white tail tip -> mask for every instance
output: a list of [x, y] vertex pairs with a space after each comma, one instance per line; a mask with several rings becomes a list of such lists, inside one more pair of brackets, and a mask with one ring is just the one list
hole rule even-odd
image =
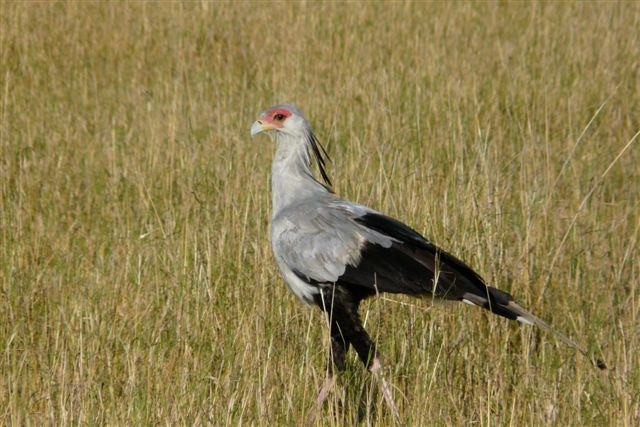
[[530, 325], [534, 325], [534, 323], [533, 322], [529, 320], [524, 317], [520, 316], [519, 316], [515, 319], [518, 321], [524, 324]]

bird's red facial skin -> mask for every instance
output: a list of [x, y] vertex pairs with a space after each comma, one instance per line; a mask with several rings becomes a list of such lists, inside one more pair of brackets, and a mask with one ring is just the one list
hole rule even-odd
[[283, 123], [286, 119], [292, 115], [290, 111], [280, 108], [276, 108], [265, 113], [262, 118], [262, 122], [271, 124], [278, 127], [282, 127]]

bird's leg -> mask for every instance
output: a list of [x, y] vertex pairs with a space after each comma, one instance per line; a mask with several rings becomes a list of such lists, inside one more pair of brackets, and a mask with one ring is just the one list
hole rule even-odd
[[350, 344], [354, 347], [360, 359], [375, 378], [381, 384], [382, 394], [385, 401], [395, 418], [399, 421], [399, 413], [392, 394], [391, 389], [382, 375], [380, 362], [378, 358], [375, 346], [361, 322], [358, 311], [359, 300], [347, 293], [339, 286], [323, 290], [316, 302], [327, 315], [330, 322], [332, 345], [331, 358], [329, 362], [328, 377], [323, 385], [318, 396], [315, 409], [308, 418], [308, 422], [312, 423], [322, 404], [327, 398], [334, 384], [334, 368], [342, 372], [345, 368], [345, 356]]
[[331, 325], [331, 350], [329, 356], [327, 371], [328, 373], [323, 385], [318, 394], [314, 410], [312, 410], [307, 419], [307, 424], [313, 424], [316, 416], [320, 411], [323, 404], [331, 392], [335, 383], [335, 378], [336, 372], [343, 372], [346, 368], [345, 358], [349, 347], [349, 343], [344, 337], [336, 320], [332, 318], [331, 313], [327, 312]]
[[361, 360], [374, 377], [380, 384], [383, 397], [385, 402], [396, 420], [399, 420], [399, 412], [395, 403], [391, 389], [389, 385], [382, 374], [382, 366], [378, 357], [376, 349], [370, 337], [362, 325], [356, 311], [354, 319], [354, 334], [350, 339]]
[[323, 385], [318, 394], [316, 401], [316, 408], [319, 409], [322, 405], [329, 395], [335, 383], [335, 376], [330, 372], [325, 379]]
[[369, 369], [373, 376], [377, 378], [380, 381], [382, 394], [384, 399], [396, 420], [399, 420], [399, 412], [395, 403], [391, 389], [389, 385], [382, 374], [382, 366], [378, 358], [379, 357], [374, 357], [371, 365]]
[[318, 395], [316, 404], [319, 408], [328, 396], [335, 382], [335, 372], [343, 372], [346, 368], [345, 357], [349, 347], [349, 342], [344, 338], [336, 321], [331, 321], [331, 350], [329, 355], [328, 368], [328, 375]]
[[337, 321], [333, 320], [331, 323], [331, 352], [329, 357], [328, 368], [330, 373], [332, 373], [334, 369], [338, 372], [344, 372], [346, 368], [346, 364], [345, 360], [350, 344], [350, 342], [344, 337]]

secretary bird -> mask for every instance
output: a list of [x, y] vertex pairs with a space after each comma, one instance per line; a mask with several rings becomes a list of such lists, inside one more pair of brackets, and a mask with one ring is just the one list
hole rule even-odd
[[[354, 347], [360, 359], [372, 374], [380, 379], [383, 398], [396, 418], [398, 413], [390, 388], [382, 376], [379, 355], [358, 314], [358, 306], [363, 299], [383, 292], [432, 297], [463, 302], [479, 306], [500, 316], [540, 327], [555, 334], [561, 341], [588, 357], [587, 351], [515, 302], [511, 295], [488, 285], [483, 278], [464, 262], [438, 247], [410, 227], [373, 209], [338, 198], [331, 190], [331, 182], [326, 171], [326, 152], [316, 137], [307, 119], [295, 105], [280, 103], [261, 113], [251, 127], [251, 135], [267, 133], [277, 142], [277, 148], [272, 165], [272, 205], [271, 242], [274, 256], [284, 280], [296, 296], [305, 303], [317, 305], [329, 318], [331, 345], [328, 376], [318, 395], [316, 409], [326, 399], [334, 383], [333, 369], [345, 370], [345, 356], [350, 346]], [[311, 171], [312, 155], [315, 159], [324, 183], [316, 179]], [[603, 361], [590, 359], [598, 368], [607, 369]]]

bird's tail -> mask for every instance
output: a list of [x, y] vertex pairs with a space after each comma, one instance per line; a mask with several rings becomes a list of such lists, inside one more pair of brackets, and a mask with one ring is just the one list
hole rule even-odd
[[592, 364], [598, 368], [603, 370], [607, 369], [606, 364], [600, 359], [594, 359], [588, 354], [587, 350], [565, 335], [551, 327], [548, 323], [533, 314], [515, 302], [512, 296], [507, 293], [495, 288], [487, 286], [487, 296], [481, 296], [468, 292], [463, 295], [462, 301], [471, 304], [480, 306], [494, 313], [507, 318], [519, 321], [526, 324], [535, 325], [546, 331], [550, 332], [568, 346], [576, 350], [589, 359]]

